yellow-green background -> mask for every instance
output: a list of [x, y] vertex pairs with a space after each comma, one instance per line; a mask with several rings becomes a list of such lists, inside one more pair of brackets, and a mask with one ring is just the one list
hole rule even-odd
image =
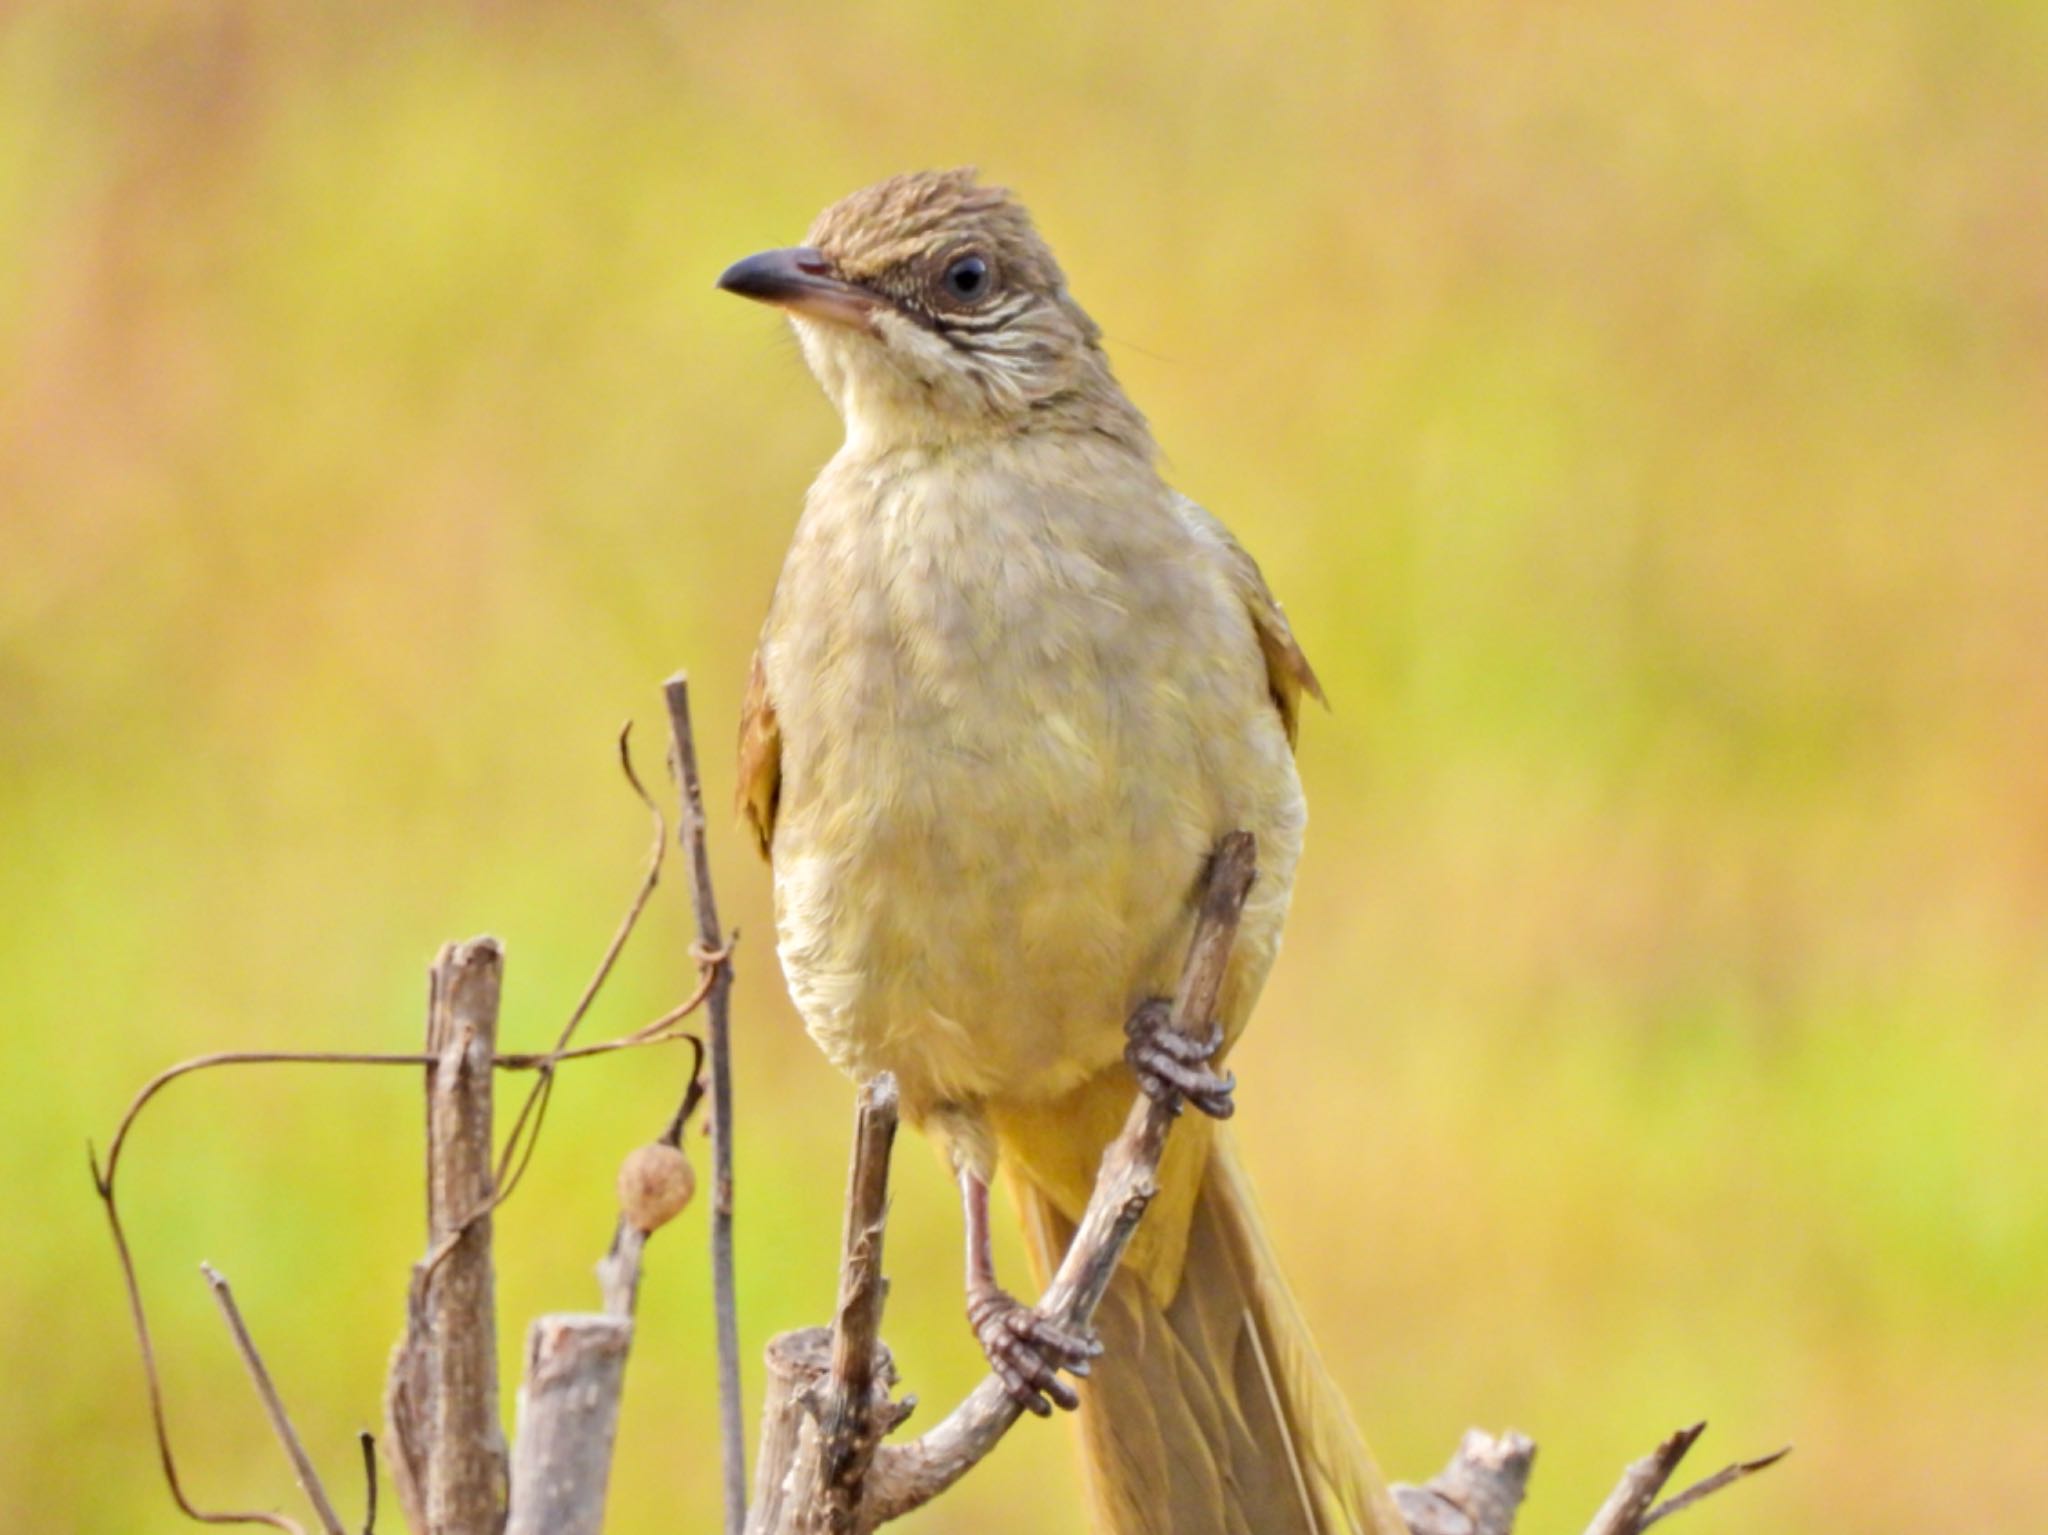
[[[409, 1047], [436, 943], [488, 929], [509, 944], [508, 1040], [550, 1038], [631, 892], [646, 831], [610, 760], [626, 716], [658, 769], [660, 678], [691, 668], [720, 805], [743, 667], [801, 491], [837, 430], [776, 319], [711, 289], [728, 259], [796, 238], [823, 202], [891, 170], [972, 161], [1029, 197], [1187, 490], [1222, 513], [1262, 559], [1330, 689], [1301, 749], [1314, 818], [1287, 951], [1241, 1059], [1242, 1134], [1305, 1308], [1389, 1471], [1420, 1479], [1471, 1423], [1520, 1426], [1543, 1443], [1528, 1529], [1576, 1529], [1624, 1460], [1692, 1416], [1713, 1420], [1702, 1463], [1798, 1441], [1789, 1464], [1687, 1519], [1695, 1533], [2038, 1529], [2048, 1458], [2048, 9], [2029, 3], [1382, 4], [1259, 13], [1243, 4], [706, 5], [48, 4], [0, 19], [0, 1221], [0, 1518], [27, 1529], [173, 1530], [83, 1150], [157, 1066], [210, 1047]], [[345, 1507], [418, 1233], [416, 1081], [302, 1071], [205, 1079], [176, 1088], [134, 1142], [128, 1195], [190, 1486], [204, 1502], [291, 1503], [290, 1487], [193, 1269], [226, 1268]], [[746, 1346], [827, 1313], [849, 1090], [802, 1038], [772, 962], [766, 874], [720, 815], [713, 846], [739, 953], [740, 1246]], [[671, 1053], [586, 1065], [566, 1081], [536, 1173], [499, 1224], [507, 1371], [532, 1313], [589, 1303], [616, 1158], [662, 1120], [683, 1062]], [[656, 1244], [612, 1499], [615, 1532], [709, 1531], [715, 1507], [701, 1208]], [[938, 1164], [913, 1143], [900, 1161], [889, 1334], [930, 1412], [975, 1378], [957, 1290], [956, 1221]], [[1078, 1531], [1076, 1475], [1062, 1431], [1030, 1423], [921, 1530]], [[686, 905], [671, 880], [591, 1030], [636, 1025], [688, 985]]]

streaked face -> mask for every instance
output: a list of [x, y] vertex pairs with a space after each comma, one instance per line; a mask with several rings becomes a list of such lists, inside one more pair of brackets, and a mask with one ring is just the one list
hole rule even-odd
[[847, 197], [819, 217], [805, 247], [764, 253], [736, 264], [719, 281], [728, 290], [782, 307], [795, 323], [808, 363], [854, 433], [895, 438], [963, 434], [1011, 422], [1074, 387], [1093, 354], [1096, 328], [1066, 294], [1063, 276], [1023, 209], [1001, 191], [977, 186], [966, 172], [897, 177]]

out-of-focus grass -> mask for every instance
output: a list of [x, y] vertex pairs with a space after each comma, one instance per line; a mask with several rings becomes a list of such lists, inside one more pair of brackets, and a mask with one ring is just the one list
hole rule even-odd
[[[53, 1529], [169, 1529], [110, 1257], [79, 1155], [145, 1074], [186, 1052], [266, 1043], [401, 1049], [418, 1036], [422, 967], [438, 940], [491, 929], [510, 944], [509, 1036], [549, 1038], [632, 887], [644, 828], [608, 761], [618, 720], [658, 721], [657, 679], [687, 663], [708, 738], [721, 736], [800, 492], [836, 430], [773, 320], [710, 290], [727, 259], [794, 238], [826, 199], [892, 169], [974, 160], [1027, 192], [1189, 490], [1223, 513], [1262, 557], [1337, 700], [1303, 744], [1315, 822], [1286, 957], [1242, 1057], [1245, 1138], [1298, 1287], [1386, 1465], [1419, 1478], [1469, 1422], [1518, 1424], [1544, 1443], [1534, 1520], [1564, 1528], [1657, 1433], [1704, 1413], [1723, 1455], [1800, 1442], [1788, 1466], [1688, 1518], [1697, 1532], [1942, 1528], [1967, 1487], [1976, 1528], [2023, 1529], [2035, 1516], [2048, 1423], [2048, 957], [2048, 13], [2027, 5], [1327, 6], [1258, 20], [1223, 5], [1151, 4], [1087, 14], [907, 1], [871, 7], [17, 5], [0, 24], [0, 954], [9, 1022], [0, 1313], [0, 1505]], [[181, 1085], [138, 1135], [128, 1192], [191, 1484], [210, 1502], [283, 1500], [289, 1488], [191, 1268], [203, 1256], [227, 1269], [344, 1501], [415, 1246], [416, 1083], [298, 1071]], [[847, 1090], [803, 1041], [774, 974], [764, 872], [721, 826], [724, 897], [740, 927], [742, 1263], [749, 1342], [827, 1311]], [[593, 1063], [566, 1080], [539, 1166], [501, 1225], [508, 1371], [523, 1317], [587, 1299], [614, 1158], [663, 1115], [681, 1059]], [[693, 1225], [658, 1244], [615, 1487], [616, 1530], [709, 1528], [713, 1461], [702, 1249]], [[945, 1182], [912, 1151], [900, 1176], [890, 1337], [927, 1403], [971, 1380]], [[1078, 1529], [1067, 1446], [1029, 1426], [923, 1528]], [[593, 1028], [649, 1017], [689, 981], [680, 893], [669, 888]]]

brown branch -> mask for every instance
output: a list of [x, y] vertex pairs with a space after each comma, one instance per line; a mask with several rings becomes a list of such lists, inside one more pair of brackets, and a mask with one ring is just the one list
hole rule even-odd
[[898, 1093], [893, 1075], [881, 1073], [862, 1086], [858, 1099], [834, 1327], [787, 1332], [772, 1340], [767, 1352], [768, 1379], [755, 1498], [745, 1529], [752, 1535], [853, 1535], [870, 1527], [865, 1508], [865, 1478], [880, 1440], [908, 1414], [911, 1404], [889, 1401], [896, 1374], [878, 1334], [887, 1287], [882, 1267], [891, 1153], [898, 1123]]
[[1645, 1515], [1667, 1481], [1706, 1427], [1704, 1420], [1672, 1433], [1645, 1457], [1631, 1464], [1589, 1525], [1585, 1535], [1638, 1535]]
[[1682, 1493], [1659, 1504], [1642, 1518], [1637, 1526], [1638, 1531], [1645, 1530], [1662, 1519], [1682, 1511], [1714, 1493], [1778, 1462], [1791, 1452], [1791, 1446], [1787, 1445], [1773, 1453], [1747, 1461], [1734, 1463], [1695, 1484]]
[[[831, 1535], [855, 1535], [865, 1476], [880, 1439], [893, 1422], [877, 1408], [887, 1410], [887, 1372], [879, 1334], [887, 1287], [882, 1267], [891, 1154], [898, 1123], [898, 1093], [894, 1076], [882, 1072], [863, 1085], [858, 1100], [855, 1151], [850, 1172], [837, 1310], [833, 1328], [830, 1374], [819, 1415], [820, 1441], [813, 1501], [823, 1509], [823, 1528]], [[876, 1400], [878, 1381], [882, 1381], [879, 1405]]]
[[290, 1419], [269, 1373], [239, 1311], [227, 1280], [209, 1264], [201, 1263], [200, 1269], [218, 1304], [236, 1348], [247, 1369], [271, 1424], [292, 1466], [295, 1478], [307, 1497], [327, 1535], [347, 1535], [344, 1527]]
[[[1157, 1189], [1157, 1166], [1177, 1109], [1140, 1093], [1117, 1139], [1106, 1150], [1091, 1199], [1056, 1275], [1039, 1303], [1042, 1310], [1069, 1331], [1086, 1331], [1134, 1230]], [[875, 1525], [903, 1515], [941, 1493], [994, 1448], [1023, 1410], [992, 1373], [946, 1418], [911, 1444], [883, 1447], [869, 1477]], [[1214, 1016], [1237, 927], [1256, 869], [1256, 844], [1250, 832], [1236, 831], [1222, 838], [1210, 865], [1197, 924], [1174, 1003], [1171, 1026], [1188, 1034], [1203, 1033]]]
[[[1452, 1461], [1423, 1488], [1398, 1483], [1391, 1490], [1410, 1535], [1509, 1535], [1532, 1468], [1536, 1446], [1526, 1437], [1510, 1431], [1497, 1438], [1469, 1429]], [[1653, 1524], [1782, 1459], [1790, 1449], [1727, 1467], [1656, 1507], [1651, 1504], [1706, 1426], [1701, 1422], [1672, 1434], [1648, 1456], [1630, 1465], [1590, 1525], [1586, 1535], [1638, 1535]]]
[[1652, 1504], [1707, 1425], [1703, 1421], [1673, 1433], [1646, 1457], [1630, 1465], [1587, 1529], [1587, 1535], [1639, 1535], [1656, 1523], [1761, 1470], [1777, 1463], [1790, 1453], [1789, 1445], [1771, 1454], [1728, 1466], [1653, 1508]]
[[718, 913], [709, 860], [701, 780], [690, 716], [687, 676], [679, 672], [665, 683], [664, 696], [671, 728], [673, 763], [680, 786], [681, 812], [678, 837], [690, 854], [700, 962], [713, 965], [707, 999], [711, 1090], [712, 1191], [709, 1223], [716, 1346], [725, 1535], [741, 1535], [746, 1519], [746, 1490], [734, 1260], [733, 1112], [729, 1028], [732, 970]]
[[502, 951], [493, 939], [445, 947], [432, 970], [427, 1043], [436, 1064], [428, 1068], [427, 1161], [429, 1252], [414, 1268], [408, 1299], [406, 1332], [390, 1368], [386, 1400], [392, 1471], [410, 1524], [434, 1535], [497, 1535], [505, 1516], [507, 1460], [499, 1419], [491, 1210], [494, 1202], [491, 1073], [502, 971]]
[[377, 1445], [375, 1437], [369, 1430], [359, 1430], [359, 1441], [362, 1455], [365, 1484], [365, 1515], [362, 1535], [375, 1535], [378, 1508]]
[[1526, 1489], [1535, 1454], [1535, 1443], [1512, 1430], [1497, 1438], [1475, 1429], [1467, 1432], [1451, 1462], [1423, 1488], [1399, 1483], [1390, 1489], [1402, 1517], [1413, 1535], [1509, 1535]]
[[600, 1535], [626, 1364], [635, 1325], [630, 1318], [610, 1315], [566, 1314], [538, 1317], [529, 1329], [512, 1468], [511, 1511], [504, 1535]]
[[765, 1350], [766, 1380], [753, 1501], [749, 1509], [745, 1535], [783, 1535], [796, 1530], [796, 1513], [803, 1501], [804, 1488], [798, 1486], [807, 1446], [815, 1447], [816, 1409], [831, 1369], [832, 1335], [828, 1328], [809, 1327], [776, 1335]]

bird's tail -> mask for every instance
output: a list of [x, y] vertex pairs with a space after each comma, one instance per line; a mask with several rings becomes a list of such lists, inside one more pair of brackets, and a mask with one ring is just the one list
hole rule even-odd
[[[1096, 1529], [1102, 1535], [1406, 1535], [1400, 1517], [1335, 1385], [1322, 1364], [1264, 1235], [1253, 1196], [1226, 1134], [1217, 1132], [1201, 1167], [1177, 1282], [1164, 1288], [1128, 1264], [1117, 1274], [1096, 1316], [1104, 1348], [1084, 1389], [1079, 1421]], [[1052, 1198], [1021, 1169], [1012, 1180], [1041, 1282], [1059, 1260], [1074, 1229]]]

